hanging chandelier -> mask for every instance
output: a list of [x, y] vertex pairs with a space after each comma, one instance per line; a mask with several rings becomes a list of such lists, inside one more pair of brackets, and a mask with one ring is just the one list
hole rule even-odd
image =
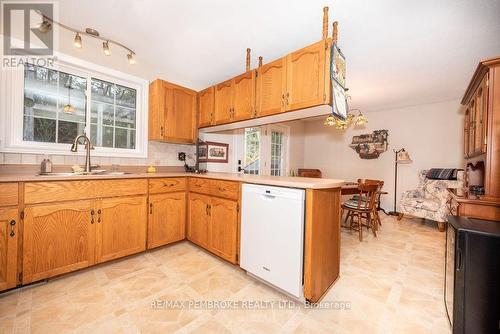
[[37, 27], [40, 32], [45, 33], [51, 30], [53, 25], [57, 25], [62, 28], [75, 33], [74, 42], [74, 46], [77, 48], [83, 48], [82, 36], [86, 36], [102, 41], [104, 55], [111, 56], [111, 50], [110, 45], [116, 46], [126, 50], [128, 63], [132, 65], [136, 63], [135, 56], [135, 52], [131, 49], [123, 44], [114, 40], [101, 36], [97, 30], [90, 28], [86, 28], [85, 31], [79, 30], [66, 25], [62, 23], [56, 21], [49, 17], [42, 14], [42, 21]]
[[[365, 126], [368, 122], [367, 118], [362, 113], [359, 109], [352, 109], [354, 110], [349, 110], [349, 114], [347, 116], [345, 120], [340, 119], [331, 114], [325, 119], [324, 124], [326, 126], [332, 126], [339, 130], [346, 130], [350, 125], [354, 124], [354, 126]], [[358, 113], [356, 116], [351, 112], [357, 111]]]

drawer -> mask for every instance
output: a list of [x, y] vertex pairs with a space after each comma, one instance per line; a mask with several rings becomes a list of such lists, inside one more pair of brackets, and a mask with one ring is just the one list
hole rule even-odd
[[121, 179], [119, 180], [104, 180], [94, 181], [96, 184], [96, 197], [102, 198], [105, 197], [114, 197], [119, 196], [138, 195], [147, 194], [148, 186], [148, 179]]
[[25, 204], [41, 203], [77, 200], [91, 198], [95, 197], [96, 181], [86, 180], [79, 181], [70, 181], [30, 182], [25, 184]]
[[196, 192], [204, 194], [210, 194], [210, 181], [209, 179], [197, 178], [189, 178], [189, 191], [194, 192]]
[[230, 199], [239, 200], [239, 193], [240, 183], [238, 182], [227, 181], [215, 180], [210, 180], [210, 194], [214, 196], [222, 197]]
[[0, 183], [0, 206], [13, 206], [18, 204], [18, 184], [16, 183]]
[[186, 189], [186, 178], [153, 178], [149, 180], [149, 193], [152, 194], [166, 193], [170, 192], [185, 191]]

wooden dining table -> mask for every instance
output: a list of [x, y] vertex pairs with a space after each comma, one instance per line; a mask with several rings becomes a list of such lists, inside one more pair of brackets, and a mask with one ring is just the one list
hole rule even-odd
[[[358, 183], [356, 182], [345, 182], [345, 183], [341, 188], [341, 195], [351, 195], [358, 194], [359, 192], [358, 187]], [[385, 213], [387, 216], [387, 212], [380, 205], [380, 199], [381, 195], [383, 195], [388, 194], [388, 193], [384, 191], [380, 191], [377, 198], [377, 211], [381, 211]]]

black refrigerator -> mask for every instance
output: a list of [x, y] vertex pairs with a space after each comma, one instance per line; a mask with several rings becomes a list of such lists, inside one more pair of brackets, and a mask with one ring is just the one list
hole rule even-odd
[[446, 241], [445, 278], [444, 297], [446, 309], [451, 326], [453, 334], [471, 333], [475, 334], [488, 333], [500, 333], [500, 222], [461, 217], [450, 216], [447, 224]]

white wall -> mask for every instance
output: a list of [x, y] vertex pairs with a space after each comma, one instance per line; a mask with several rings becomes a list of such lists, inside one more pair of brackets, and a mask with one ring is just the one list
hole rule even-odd
[[[398, 200], [403, 190], [414, 189], [417, 184], [419, 170], [435, 167], [463, 168], [462, 149], [462, 138], [463, 116], [459, 111], [459, 100], [410, 107], [365, 113], [369, 122], [364, 129], [349, 128], [346, 132], [323, 126], [323, 120], [305, 122], [304, 141], [304, 168], [317, 168], [321, 170], [324, 178], [337, 178], [355, 182], [359, 178], [369, 178], [385, 180], [384, 190], [390, 193], [382, 197], [382, 206], [387, 209], [393, 209], [394, 180], [394, 156], [393, 149], [406, 148], [414, 162], [406, 165], [399, 165], [398, 174]], [[378, 159], [368, 160], [360, 159], [357, 153], [348, 146], [351, 142], [353, 136], [371, 132], [379, 129], [385, 129], [389, 130], [388, 140], [389, 144], [388, 151], [382, 153]]]

